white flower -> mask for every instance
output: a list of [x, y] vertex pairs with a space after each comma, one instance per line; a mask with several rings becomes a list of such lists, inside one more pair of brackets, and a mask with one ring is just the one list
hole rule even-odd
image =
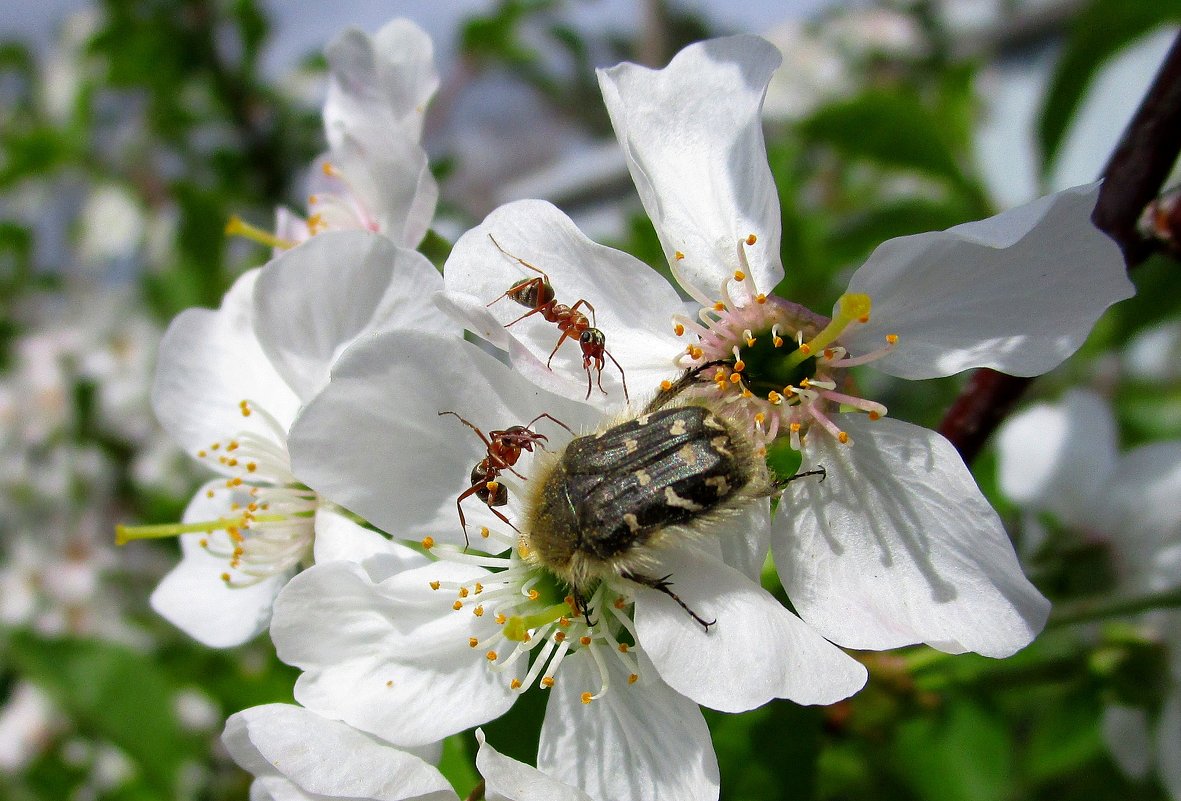
[[[717, 794], [717, 766], [698, 703], [726, 711], [748, 710], [780, 696], [802, 703], [832, 703], [859, 689], [866, 670], [811, 630], [756, 583], [766, 549], [767, 501], [752, 501], [693, 540], [675, 540], [654, 554], [653, 576], [669, 576], [687, 607], [717, 622], [706, 632], [672, 597], [614, 574], [589, 591], [585, 614], [577, 614], [564, 586], [534, 558], [522, 512], [536, 456], [526, 452], [514, 466], [525, 482], [505, 470], [498, 479], [509, 489], [504, 515], [525, 530], [521, 541], [476, 497], [463, 506], [473, 546], [464, 552], [455, 500], [472, 485], [471, 470], [488, 452], [483, 442], [446, 412], [453, 411], [487, 432], [551, 415], [578, 432], [604, 425], [601, 414], [588, 406], [537, 389], [470, 343], [401, 331], [357, 342], [338, 361], [327, 389], [305, 408], [292, 428], [291, 447], [296, 470], [309, 485], [377, 526], [406, 537], [420, 537], [439, 562], [391, 575], [382, 558], [317, 565], [292, 581], [277, 600], [271, 632], [280, 658], [304, 670], [295, 695], [304, 706], [406, 747], [428, 743], [502, 715], [522, 692], [537, 686], [549, 692], [538, 767], [600, 799], [714, 799]], [[571, 434], [544, 419], [536, 422], [550, 452], [563, 448]]]
[[[1115, 421], [1106, 400], [1089, 391], [1076, 390], [1067, 393], [1060, 404], [1037, 404], [1007, 421], [998, 434], [1000, 483], [1002, 490], [1028, 513], [1049, 512], [1062, 524], [1111, 547], [1120, 593], [1131, 598], [1181, 587], [1181, 463], [1181, 441], [1152, 443], [1119, 455]], [[1157, 610], [1142, 621], [1168, 647], [1171, 672], [1168, 693], [1154, 727], [1143, 709], [1113, 704], [1104, 711], [1103, 732], [1116, 761], [1130, 776], [1144, 777], [1153, 765], [1172, 798], [1181, 800], [1181, 612]]]
[[[324, 801], [328, 799], [347, 799], [351, 801], [459, 801], [454, 789], [433, 765], [416, 755], [391, 746], [339, 722], [327, 719], [299, 707], [279, 703], [246, 709], [229, 717], [222, 740], [237, 763], [256, 777], [251, 788], [251, 801]], [[485, 742], [483, 732], [477, 729], [478, 751], [475, 762], [486, 783], [483, 797], [489, 801], [590, 801], [587, 795], [533, 768], [501, 754]]]
[[[355, 28], [346, 29], [324, 51], [329, 65], [329, 85], [323, 115], [330, 151], [314, 161], [308, 185], [308, 217], [304, 219], [284, 208], [278, 210], [275, 238], [259, 237], [282, 249], [323, 231], [359, 229], [381, 233], [401, 245], [413, 248], [423, 239], [433, 216], [439, 192], [420, 143], [425, 108], [440, 83], [433, 62], [433, 45], [426, 33], [407, 19], [393, 19], [372, 37]], [[261, 235], [237, 221], [230, 226], [234, 232]]]
[[284, 253], [264, 267], [244, 274], [227, 294], [219, 310], [190, 309], [175, 318], [162, 343], [152, 401], [159, 421], [178, 443], [223, 477], [204, 486], [186, 509], [182, 524], [121, 529], [121, 539], [180, 535], [184, 558], [151, 595], [154, 609], [207, 646], [225, 647], [243, 643], [266, 627], [275, 594], [300, 565], [328, 558], [355, 558], [393, 546], [325, 505], [292, 474], [287, 447], [287, 430], [301, 404], [313, 398], [327, 381], [329, 367], [341, 349], [353, 339], [380, 330], [410, 326], [442, 332], [451, 329], [423, 299], [442, 281], [433, 266], [420, 254], [399, 248], [384, 237], [359, 231], [322, 234]]
[[[884, 417], [884, 405], [851, 395], [845, 369], [867, 363], [898, 377], [920, 380], [984, 366], [1023, 376], [1047, 371], [1075, 351], [1103, 309], [1132, 293], [1117, 248], [1088, 221], [1097, 187], [1075, 188], [982, 221], [883, 243], [854, 275], [830, 319], [767, 294], [782, 278], [779, 207], [759, 124], [763, 93], [780, 59], [773, 47], [756, 37], [734, 37], [691, 45], [659, 72], [627, 63], [599, 73], [605, 99], [643, 204], [653, 221], [672, 273], [701, 308], [687, 314], [675, 290], [633, 257], [589, 242], [558, 209], [535, 200], [503, 206], [458, 241], [445, 268], [446, 293], [440, 303], [479, 335], [510, 352], [515, 367], [542, 386], [569, 394], [580, 391], [583, 378], [572, 346], [562, 346], [548, 370], [545, 363], [558, 331], [538, 314], [512, 324], [522, 310], [505, 300], [488, 305], [516, 281], [535, 276], [517, 258], [547, 272], [562, 303], [585, 299], [594, 305], [599, 326], [637, 396], [676, 376], [674, 371], [721, 360], [701, 389], [766, 442], [780, 435], [803, 452], [803, 469], [824, 466], [830, 476], [824, 483], [797, 482], [784, 495], [771, 535], [778, 571], [798, 613], [828, 638], [846, 647], [883, 649], [922, 641], [943, 650], [1006, 656], [1028, 643], [1044, 623], [1049, 605], [1024, 578], [1003, 528], [950, 443], [931, 431]], [[591, 394], [604, 405], [623, 400], [614, 371], [603, 375], [607, 395]]]

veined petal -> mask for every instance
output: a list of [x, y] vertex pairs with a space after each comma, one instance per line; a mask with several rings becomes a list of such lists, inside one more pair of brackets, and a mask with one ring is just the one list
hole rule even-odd
[[362, 526], [330, 508], [322, 507], [316, 511], [315, 524], [314, 558], [317, 563], [338, 560], [345, 560], [359, 563], [379, 554], [388, 576], [402, 569], [409, 569], [427, 564], [430, 560], [418, 552], [399, 543], [388, 539], [377, 532]]
[[[402, 330], [389, 332], [359, 341], [338, 361], [329, 385], [301, 414], [292, 431], [290, 445], [296, 474], [324, 497], [346, 508], [400, 539], [418, 539], [429, 535], [440, 541], [463, 542], [455, 501], [471, 487], [470, 473], [487, 453], [487, 446], [455, 417], [439, 413], [452, 410], [486, 432], [525, 424], [541, 413], [549, 413], [576, 431], [594, 426], [599, 416], [591, 407], [537, 390], [479, 348], [460, 339]], [[480, 526], [507, 529], [475, 496], [463, 504], [470, 534], [477, 537]], [[549, 437], [551, 451], [566, 442], [570, 434], [544, 418], [535, 428]], [[501, 477], [510, 487], [510, 511], [522, 495], [511, 486], [516, 480], [507, 470]], [[516, 469], [527, 476], [530, 454], [525, 453]]]
[[779, 199], [767, 161], [761, 118], [763, 100], [771, 75], [783, 60], [777, 48], [757, 36], [736, 36], [697, 43], [685, 48], [661, 71], [626, 63], [597, 72], [604, 99], [642, 202], [655, 226], [668, 260], [683, 281], [711, 298], [738, 267], [738, 243], [754, 233], [759, 241], [747, 249], [751, 274], [760, 290], [769, 293], [784, 276], [779, 257], [781, 229]]
[[242, 431], [255, 431], [269, 438], [276, 436], [258, 415], [243, 417], [239, 403], [245, 399], [266, 410], [285, 428], [291, 424], [300, 401], [268, 359], [255, 336], [252, 297], [259, 270], [251, 270], [240, 277], [226, 295], [219, 310], [187, 309], [174, 319], [162, 341], [151, 396], [153, 410], [166, 431], [191, 454]]
[[[447, 320], [429, 303], [430, 293], [441, 285], [441, 279], [422, 255], [397, 247], [386, 237], [362, 232], [345, 231], [322, 233], [282, 254], [263, 268], [254, 290], [255, 325], [259, 340], [276, 368], [306, 403], [327, 383], [330, 367], [343, 348], [363, 332], [411, 323], [435, 330], [448, 329]], [[426, 290], [424, 297], [412, 296], [414, 289]]]
[[[180, 537], [183, 558], [164, 578], [150, 596], [151, 606], [157, 613], [204, 645], [215, 648], [229, 648], [249, 641], [267, 628], [275, 598], [293, 571], [272, 576], [250, 586], [229, 587], [221, 577], [228, 567], [228, 560], [213, 555], [200, 545], [201, 540], [219, 535], [224, 537], [224, 531], [207, 534], [187, 534]], [[190, 502], [181, 520], [186, 523], [232, 518], [240, 514], [231, 510], [232, 495], [226, 492], [223, 480], [204, 485]], [[212, 498], [208, 497], [207, 490], [219, 490]]]
[[363, 567], [345, 560], [314, 565], [291, 581], [277, 600], [271, 633], [280, 659], [304, 670], [295, 687], [296, 700], [317, 713], [337, 719], [403, 747], [424, 745], [492, 719], [506, 712], [516, 697], [501, 678], [486, 668], [483, 652], [472, 650], [469, 638], [486, 639], [498, 628], [490, 616], [480, 618], [467, 611], [450, 613], [448, 594], [431, 589], [430, 581], [464, 581], [484, 574], [483, 569], [440, 562], [399, 573], [375, 585]]
[[372, 141], [395, 134], [416, 141], [420, 139], [425, 106], [438, 87], [439, 79], [433, 61], [433, 44], [429, 36], [411, 21], [399, 18], [389, 22], [372, 37], [355, 27], [345, 30], [329, 44], [325, 51], [330, 75], [328, 93], [323, 112], [325, 127], [329, 142], [335, 150], [345, 133]]
[[1050, 606], [1024, 576], [996, 512], [988, 505], [953, 446], [935, 432], [886, 417], [874, 423], [859, 414], [840, 414], [834, 420], [851, 436], [854, 444], [845, 447], [829, 436], [810, 437], [802, 470], [823, 466], [828, 473], [824, 482], [794, 482], [783, 495], [773, 524], [772, 549], [784, 587], [801, 617], [834, 642], [847, 647], [880, 650], [921, 642], [947, 652], [973, 651], [992, 657], [1007, 656], [1028, 644], [1043, 627]]
[[684, 547], [661, 552], [658, 573], [671, 575], [672, 589], [689, 608], [704, 619], [717, 621], [707, 631], [667, 594], [645, 586], [636, 589], [635, 623], [639, 641], [664, 680], [673, 689], [703, 705], [726, 712], [741, 712], [761, 706], [774, 698], [787, 698], [801, 704], [828, 704], [847, 697], [865, 685], [866, 669], [782, 606], [771, 595], [733, 568]]
[[586, 792], [591, 798], [615, 801], [717, 801], [719, 790], [718, 766], [708, 730], [698, 707], [645, 670], [638, 683], [629, 685], [621, 663], [608, 657], [603, 660], [609, 672], [611, 688], [603, 697], [588, 704], [581, 703], [582, 692], [597, 692], [602, 681], [591, 655], [582, 650], [567, 657], [548, 702], [539, 744], [538, 769]]
[[294, 705], [271, 704], [251, 708], [231, 715], [221, 739], [239, 766], [260, 778], [282, 778], [300, 793], [291, 797], [316, 801], [323, 799], [363, 799], [367, 801], [457, 801], [457, 795], [443, 776], [436, 768], [416, 756], [383, 743], [340, 722], [327, 719]]
[[[448, 305], [470, 329], [507, 351], [509, 340], [518, 340], [532, 357], [533, 368], [550, 372], [568, 396], [583, 397], [587, 381], [576, 332], [554, 350], [563, 333], [539, 312], [513, 323], [531, 310], [504, 295], [515, 283], [543, 276], [515, 261], [523, 260], [549, 276], [557, 303], [569, 306], [586, 301], [578, 310], [606, 335], [606, 350], [624, 367], [632, 400], [655, 392], [660, 381], [678, 372], [673, 359], [683, 351], [683, 344], [674, 336], [671, 316], [681, 310], [681, 303], [673, 287], [651, 268], [625, 253], [595, 243], [582, 234], [567, 216], [551, 204], [538, 200], [523, 200], [501, 206], [458, 240], [443, 270]], [[620, 372], [608, 359], [602, 374], [603, 386], [612, 405], [623, 401]], [[553, 351], [552, 370], [544, 366]], [[596, 385], [591, 398], [603, 398]]]
[[975, 367], [989, 367], [1017, 376], [1044, 374], [1076, 351], [1107, 307], [1134, 294], [1118, 246], [1090, 222], [1099, 188], [1098, 184], [1065, 190], [984, 220], [956, 226], [947, 230], [898, 238], [882, 243], [850, 280], [849, 292], [869, 294], [874, 304], [870, 321], [851, 330], [840, 342], [856, 354], [880, 349], [887, 334], [899, 335], [898, 347], [873, 365], [892, 375], [910, 379], [944, 376]]
[[501, 754], [486, 743], [482, 730], [476, 729], [476, 736], [479, 746], [476, 758], [477, 768], [486, 781], [485, 801], [593, 801], [586, 794], [551, 777], [533, 767]]
[[1116, 435], [1115, 422], [1108, 403], [1093, 392], [1077, 390], [1068, 393], [1058, 405], [1038, 404], [1009, 419], [998, 432], [999, 476], [1002, 492], [1021, 506], [1050, 511], [1062, 521], [1072, 525], [1093, 525], [1098, 507], [1106, 503], [1104, 487], [1109, 481], [1116, 461]]

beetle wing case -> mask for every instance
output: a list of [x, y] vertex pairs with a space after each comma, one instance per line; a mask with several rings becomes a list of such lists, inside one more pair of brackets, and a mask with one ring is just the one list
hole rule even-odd
[[672, 534], [697, 535], [695, 530], [743, 500], [771, 495], [774, 485], [765, 463], [748, 438], [706, 404], [690, 403], [658, 409], [620, 422], [594, 434], [578, 437], [536, 467], [523, 532], [532, 558], [578, 590], [609, 574], [640, 573], [654, 561], [652, 551]]

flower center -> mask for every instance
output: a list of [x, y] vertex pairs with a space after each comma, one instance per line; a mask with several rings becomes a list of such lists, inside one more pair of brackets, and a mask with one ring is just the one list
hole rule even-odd
[[428, 537], [421, 544], [440, 561], [482, 566], [489, 571], [475, 580], [460, 583], [431, 580], [431, 590], [455, 592], [452, 611], [492, 619], [497, 629], [485, 638], [469, 637], [468, 646], [481, 652], [489, 670], [505, 675], [510, 689], [521, 694], [535, 684], [547, 690], [553, 686], [563, 660], [572, 652], [585, 648], [599, 669], [600, 687], [581, 693], [583, 704], [600, 698], [609, 691], [608, 654], [621, 661], [627, 672], [629, 685], [639, 679], [635, 629], [628, 610], [634, 601], [625, 588], [607, 580], [599, 584], [580, 611], [574, 598], [548, 570], [531, 564], [527, 546], [483, 527], [480, 533], [494, 551], [508, 555], [496, 556], [438, 543]]
[[277, 420], [263, 409], [244, 399], [238, 406], [244, 418], [256, 415], [264, 421], [272, 436], [246, 430], [227, 440], [220, 440], [197, 452], [197, 458], [213, 464], [215, 470], [227, 475], [223, 488], [208, 488], [205, 496], [212, 500], [221, 492], [229, 492], [228, 514], [217, 518], [184, 523], [140, 526], [116, 526], [116, 544], [123, 545], [132, 540], [170, 537], [188, 533], [205, 533], [199, 544], [211, 554], [226, 561], [228, 569], [220, 578], [230, 587], [247, 587], [311, 561], [314, 536], [314, 519], [318, 501], [316, 493], [297, 482], [291, 472], [285, 432]]
[[706, 371], [715, 386], [711, 389], [702, 388], [698, 391], [722, 401], [728, 413], [745, 422], [763, 448], [778, 437], [787, 437], [793, 449], [801, 450], [807, 432], [814, 423], [843, 444], [851, 444], [851, 438], [831, 419], [834, 412], [849, 408], [865, 412], [874, 420], [887, 414], [884, 405], [850, 394], [851, 382], [843, 370], [879, 359], [895, 347], [899, 337], [890, 335], [882, 349], [854, 358], [838, 343], [843, 332], [869, 321], [873, 301], [867, 294], [847, 293], [838, 300], [836, 314], [831, 320], [789, 301], [759, 292], [747, 270], [746, 248], [754, 246], [758, 240], [753, 234], [738, 242], [739, 269], [722, 284], [719, 301], [704, 302], [697, 321], [680, 314], [672, 317], [677, 336], [697, 336], [678, 359], [678, 366], [687, 369], [718, 362], [712, 374]]

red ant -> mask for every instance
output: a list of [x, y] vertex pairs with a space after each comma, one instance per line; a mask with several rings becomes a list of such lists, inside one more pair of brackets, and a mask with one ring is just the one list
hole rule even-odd
[[[591, 368], [595, 368], [598, 388], [606, 395], [601, 383], [601, 375], [605, 364], [604, 355], [619, 369], [626, 402], [630, 402], [623, 368], [605, 347], [606, 337], [602, 331], [593, 325], [595, 310], [589, 301], [580, 298], [572, 307], [556, 303], [554, 290], [547, 274], [543, 270], [506, 251], [490, 233], [489, 237], [500, 252], [527, 268], [539, 273], [540, 277], [522, 279], [516, 282], [506, 291], [486, 306], [490, 306], [506, 296], [530, 310], [518, 318], [506, 324], [505, 329], [534, 314], [541, 314], [546, 321], [555, 324], [562, 333], [547, 361], [548, 369], [557, 350], [567, 338], [577, 336], [583, 357], [583, 365], [588, 380], [587, 399], [592, 391]], [[584, 306], [590, 310], [593, 318], [589, 321], [579, 309]]]
[[533, 452], [534, 443], [544, 450], [547, 437], [530, 429], [532, 425], [543, 418], [551, 421], [574, 434], [568, 426], [547, 413], [540, 414], [524, 426], [515, 425], [503, 430], [491, 430], [487, 436], [476, 426], [453, 411], [439, 411], [438, 416], [452, 415], [476, 433], [486, 447], [488, 453], [472, 470], [470, 477], [471, 486], [457, 497], [456, 506], [465, 537], [465, 549], [469, 543], [465, 517], [461, 505], [463, 500], [474, 495], [486, 504], [491, 512], [516, 531], [520, 532], [497, 507], [507, 505], [508, 489], [496, 479], [506, 469], [523, 480], [527, 479], [512, 467], [517, 463], [523, 451]]

